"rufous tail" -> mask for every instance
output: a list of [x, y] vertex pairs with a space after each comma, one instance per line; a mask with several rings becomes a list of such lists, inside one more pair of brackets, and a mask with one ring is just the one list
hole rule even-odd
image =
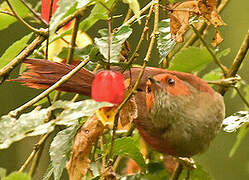
[[[57, 82], [61, 78], [65, 75], [69, 73], [75, 66], [67, 64], [54, 62], [48, 60], [40, 59], [27, 59], [23, 61], [23, 62], [27, 64], [28, 68], [28, 71], [24, 73], [19, 77], [16, 79], [9, 80], [12, 81], [23, 82], [24, 84], [23, 85], [34, 88], [39, 89], [44, 89], [48, 88]], [[95, 76], [95, 74], [85, 69], [82, 69], [75, 74], [67, 81], [60, 86], [57, 90], [62, 91], [77, 93], [89, 96], [91, 95], [91, 85], [93, 80]]]

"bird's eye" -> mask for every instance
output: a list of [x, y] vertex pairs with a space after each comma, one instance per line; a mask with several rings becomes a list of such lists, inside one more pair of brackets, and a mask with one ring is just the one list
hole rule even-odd
[[170, 85], [174, 85], [175, 84], [175, 80], [170, 78], [170, 79], [167, 80], [168, 84]]
[[147, 92], [150, 93], [152, 91], [150, 86], [147, 87]]

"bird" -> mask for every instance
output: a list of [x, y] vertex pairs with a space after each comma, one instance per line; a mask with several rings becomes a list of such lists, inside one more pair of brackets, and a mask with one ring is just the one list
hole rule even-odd
[[[146, 67], [144, 73], [134, 96], [137, 109], [137, 116], [134, 120], [134, 124], [140, 135], [149, 146], [154, 150], [161, 153], [171, 155], [177, 157], [189, 157], [204, 152], [208, 148], [210, 143], [215, 137], [221, 128], [222, 122], [225, 116], [225, 107], [223, 97], [209, 86], [208, 83], [196, 76], [189, 73], [173, 71], [152, 67]], [[22, 82], [26, 86], [38, 89], [46, 89], [55, 83], [63, 76], [70, 72], [76, 66], [63, 63], [60, 63], [42, 59], [27, 59], [23, 61], [28, 67], [28, 71], [12, 81]], [[73, 76], [66, 82], [60, 86], [57, 90], [82, 94], [86, 96], [91, 96], [91, 86], [96, 74], [83, 68]], [[134, 67], [123, 73], [124, 79], [129, 81], [133, 87], [142, 69], [141, 67]]]

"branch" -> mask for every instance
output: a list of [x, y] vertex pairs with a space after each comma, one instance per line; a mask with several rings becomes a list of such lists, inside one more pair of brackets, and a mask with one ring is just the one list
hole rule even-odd
[[89, 59], [86, 59], [86, 60], [82, 62], [71, 71], [67, 74], [62, 77], [62, 78], [49, 88], [42, 92], [42, 93], [31, 100], [18, 108], [16, 110], [9, 112], [9, 115], [13, 117], [17, 117], [20, 113], [21, 112], [31, 106], [45, 97], [50, 93], [60, 86], [60, 85], [64, 83], [68, 80], [84, 66], [89, 62]]
[[4, 80], [0, 81], [0, 84], [6, 79], [8, 75], [18, 64], [22, 62], [23, 58], [24, 59], [32, 53], [44, 40], [45, 42], [46, 37], [40, 35], [28, 46], [17, 56], [5, 66], [1, 69], [0, 70], [0, 77], [3, 77], [3, 79]]

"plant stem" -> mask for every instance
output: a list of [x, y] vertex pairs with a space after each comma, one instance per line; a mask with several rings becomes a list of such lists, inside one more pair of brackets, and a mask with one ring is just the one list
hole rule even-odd
[[51, 133], [46, 133], [48, 134], [43, 135], [41, 139], [39, 141], [35, 146], [33, 150], [22, 166], [19, 170], [21, 172], [22, 172], [26, 169], [28, 165], [34, 157], [40, 148], [41, 145], [44, 144], [44, 143], [50, 134]]
[[60, 85], [64, 83], [68, 80], [84, 66], [89, 62], [89, 59], [86, 59], [86, 60], [82, 62], [71, 71], [67, 74], [62, 77], [62, 78], [49, 88], [42, 92], [42, 93], [31, 100], [18, 108], [16, 110], [9, 112], [9, 116], [10, 115], [14, 117], [17, 117], [20, 113], [21, 112], [31, 106], [45, 97], [50, 93], [60, 86]]
[[147, 53], [144, 59], [144, 62], [136, 82], [135, 83], [133, 87], [129, 93], [117, 109], [117, 113], [115, 117], [113, 128], [113, 133], [112, 137], [110, 150], [109, 152], [109, 156], [108, 156], [110, 160], [109, 159], [108, 165], [110, 165], [114, 163], [115, 162], [111, 160], [113, 151], [115, 137], [118, 124], [119, 114], [121, 110], [126, 103], [136, 91], [137, 88], [141, 80], [145, 70], [146, 66], [149, 61], [150, 56], [155, 42], [156, 37], [158, 33], [158, 29], [159, 13], [159, 0], [156, 0], [150, 5], [154, 7], [154, 11], [155, 15], [154, 24], [153, 33], [148, 49]]
[[235, 89], [242, 100], [249, 109], [249, 103], [246, 99], [242, 94], [237, 86], [234, 86]]
[[127, 66], [125, 70], [124, 71], [128, 68], [129, 68], [131, 64], [132, 64], [134, 60], [137, 56], [137, 54], [141, 46], [144, 39], [145, 35], [149, 28], [149, 22], [151, 15], [153, 11], [153, 6], [151, 6], [150, 10], [146, 18], [146, 20], [144, 28], [138, 43], [134, 52], [131, 57], [127, 63]]
[[37, 29], [33, 27], [25, 21], [22, 19], [23, 18], [19, 16], [14, 9], [10, 3], [9, 0], [5, 0], [11, 10], [16, 18], [21, 22], [28, 28], [35, 33], [39, 34], [44, 33], [42, 31]]
[[211, 50], [209, 46], [206, 42], [202, 37], [199, 31], [192, 25], [191, 26], [192, 28], [198, 37], [201, 41], [204, 46], [206, 47], [210, 54], [213, 58], [213, 59], [218, 66], [220, 67], [223, 72], [223, 73], [226, 78], [227, 73], [227, 69], [226, 68], [220, 61], [216, 56], [212, 50]]
[[107, 69], [110, 69], [110, 64], [111, 60], [110, 62], [111, 56], [111, 48], [112, 38], [112, 34], [111, 21], [112, 19], [110, 15], [110, 11], [108, 14], [108, 54], [107, 63], [108, 61], [107, 65]]
[[77, 16], [75, 19], [75, 20], [72, 33], [71, 41], [69, 46], [69, 50], [67, 59], [67, 63], [70, 64], [71, 64], [73, 57], [74, 52], [76, 45], [76, 40], [78, 32], [78, 30], [80, 22], [81, 16]]

